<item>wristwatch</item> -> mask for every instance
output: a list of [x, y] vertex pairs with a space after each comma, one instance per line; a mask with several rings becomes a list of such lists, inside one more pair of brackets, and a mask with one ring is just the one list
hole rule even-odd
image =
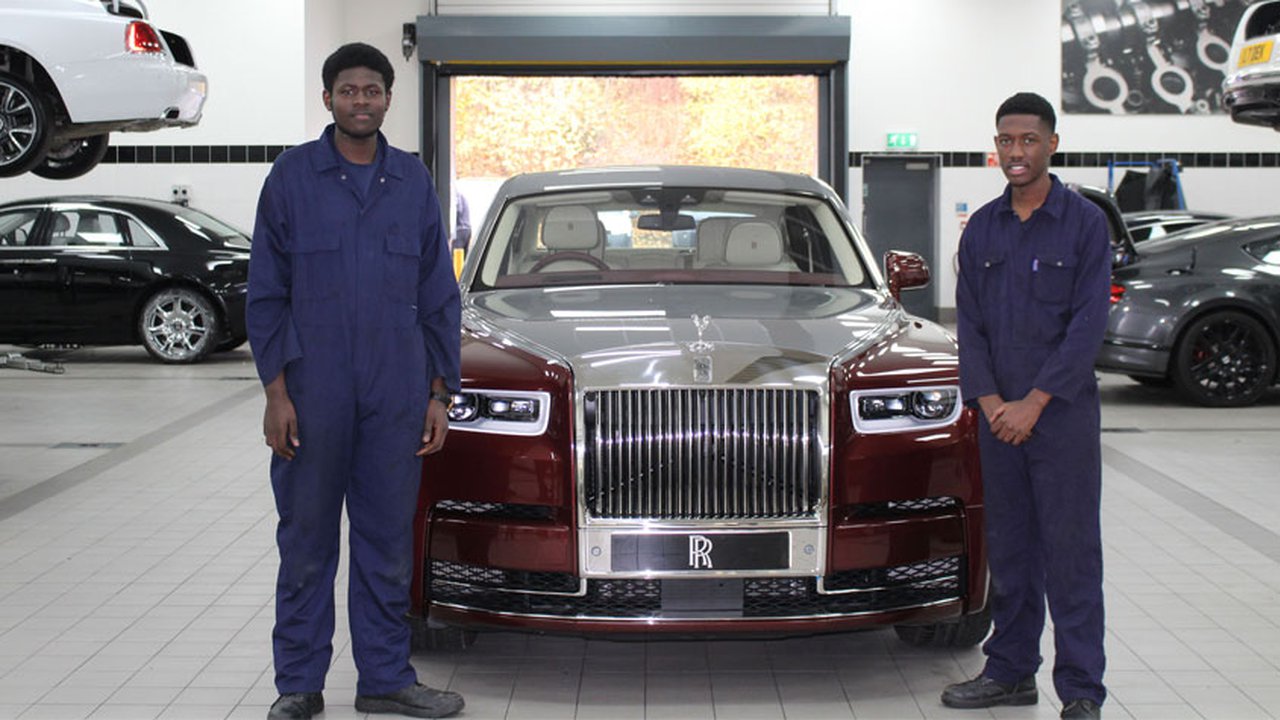
[[452, 394], [446, 391], [432, 391], [430, 394], [430, 399], [435, 400], [443, 404], [448, 409], [452, 404]]

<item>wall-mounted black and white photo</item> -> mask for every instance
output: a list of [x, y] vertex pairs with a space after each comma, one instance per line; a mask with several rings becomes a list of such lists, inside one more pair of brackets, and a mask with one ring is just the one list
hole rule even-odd
[[1226, 72], [1231, 41], [1237, 24], [1249, 0], [1062, 0], [1062, 106], [1065, 113], [1159, 114], [1223, 113], [1221, 86]]

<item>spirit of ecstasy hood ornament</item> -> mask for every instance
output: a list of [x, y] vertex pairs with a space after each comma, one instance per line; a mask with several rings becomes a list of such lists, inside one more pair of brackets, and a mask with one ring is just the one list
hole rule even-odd
[[700, 316], [695, 313], [690, 317], [697, 331], [697, 340], [687, 344], [688, 349], [695, 354], [694, 361], [694, 382], [707, 383], [712, 382], [713, 372], [713, 361], [710, 354], [714, 349], [714, 344], [704, 339], [704, 333], [709, 325], [711, 319], [709, 315]]
[[709, 325], [711, 319], [709, 315], [700, 316], [695, 313], [691, 317], [693, 323], [697, 331], [697, 340], [688, 344], [689, 350], [695, 353], [707, 353], [714, 350], [714, 344], [704, 340], [704, 333]]

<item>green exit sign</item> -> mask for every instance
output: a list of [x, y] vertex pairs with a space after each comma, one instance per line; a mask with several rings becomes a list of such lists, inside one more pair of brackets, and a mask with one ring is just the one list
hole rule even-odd
[[918, 145], [918, 134], [914, 132], [891, 132], [886, 134], [886, 149], [916, 149]]

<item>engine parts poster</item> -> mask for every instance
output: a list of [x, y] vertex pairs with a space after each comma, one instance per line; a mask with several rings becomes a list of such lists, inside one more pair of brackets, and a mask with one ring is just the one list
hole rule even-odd
[[1062, 0], [1062, 106], [1065, 113], [1158, 114], [1194, 114], [1223, 113], [1222, 84], [1227, 72], [1230, 47], [1237, 23], [1251, 0]]

